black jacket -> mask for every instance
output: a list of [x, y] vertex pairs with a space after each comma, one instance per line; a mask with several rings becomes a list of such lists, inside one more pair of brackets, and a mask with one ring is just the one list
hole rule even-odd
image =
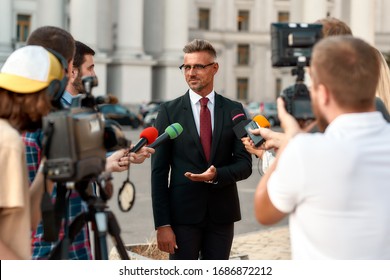
[[[241, 104], [216, 94], [214, 110], [214, 126], [210, 162], [206, 161], [195, 124], [190, 102], [189, 92], [174, 100], [162, 104], [155, 125], [160, 134], [164, 132], [165, 128], [173, 123], [181, 123], [184, 132], [175, 139], [169, 141], [157, 148], [155, 153], [152, 157], [152, 198], [155, 226], [182, 224], [195, 224], [210, 219], [218, 223], [231, 223], [241, 219], [239, 200], [236, 182], [248, 178], [252, 171], [252, 162], [251, 155], [247, 153], [241, 141], [237, 139], [233, 131], [233, 123], [231, 119], [231, 111], [238, 108], [243, 111]], [[185, 177], [184, 173], [188, 171], [194, 173], [203, 173], [211, 164], [217, 168], [217, 184], [210, 184], [202, 182], [194, 182]]]

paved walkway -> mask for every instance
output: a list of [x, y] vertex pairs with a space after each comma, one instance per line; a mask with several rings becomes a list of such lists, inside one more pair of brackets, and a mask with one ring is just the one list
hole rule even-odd
[[[273, 227], [263, 230], [234, 236], [232, 248], [232, 259], [267, 260], [287, 260], [291, 259], [290, 248], [290, 243], [288, 226], [281, 226], [277, 227]], [[115, 248], [112, 248], [110, 255], [110, 259], [118, 260], [120, 258]], [[129, 253], [130, 259], [145, 259], [145, 258]], [[164, 256], [164, 258], [158, 258], [160, 259], [164, 259], [168, 256]]]
[[240, 235], [236, 235], [233, 241], [232, 250], [233, 254], [239, 256], [243, 259], [258, 260], [287, 260], [291, 259], [289, 233], [288, 226], [283, 226], [279, 227], [271, 228], [256, 232], [248, 233]]

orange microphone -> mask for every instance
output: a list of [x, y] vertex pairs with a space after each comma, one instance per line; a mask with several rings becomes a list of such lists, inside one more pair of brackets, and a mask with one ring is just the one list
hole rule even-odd
[[257, 123], [259, 127], [266, 128], [270, 128], [271, 126], [269, 121], [262, 115], [256, 115], [253, 119], [253, 121]]

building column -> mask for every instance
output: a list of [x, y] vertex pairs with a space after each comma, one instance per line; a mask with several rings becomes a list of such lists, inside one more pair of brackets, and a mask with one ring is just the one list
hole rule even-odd
[[381, 15], [377, 18], [378, 22], [377, 26], [379, 27], [379, 32], [382, 33], [389, 33], [390, 31], [390, 17], [389, 17], [387, 12], [384, 11], [390, 11], [390, 1], [386, 0], [382, 0], [378, 1], [378, 0], [376, 9], [377, 11], [376, 15]]
[[374, 44], [375, 34], [375, 1], [369, 0], [351, 0], [351, 4], [350, 15], [351, 21], [350, 26], [354, 36], [359, 37], [371, 44]]
[[291, 22], [298, 22], [312, 23], [317, 20], [326, 17], [327, 13], [327, 0], [315, 0], [317, 1], [309, 0], [291, 0], [290, 12]]
[[[44, 26], [48, 25], [63, 28], [64, 24], [64, 6], [65, 8], [64, 0], [39, 0], [38, 5], [39, 9], [41, 12], [38, 20], [39, 24], [39, 26]], [[70, 2], [74, 2], [76, 1], [72, 1]]]
[[97, 30], [97, 24], [98, 20], [97, 17], [98, 13], [97, 12], [97, 0], [86, 0], [78, 1], [72, 0], [69, 7], [70, 13], [70, 32], [76, 40], [79, 40], [86, 44], [97, 52], [98, 41]]
[[111, 38], [102, 38], [108, 36], [106, 30], [111, 28], [111, 21], [107, 18], [110, 13], [110, 1], [100, 0], [86, 0], [78, 1], [72, 0], [69, 7], [70, 21], [70, 32], [76, 41], [78, 40], [87, 45], [95, 51], [94, 61], [95, 63], [95, 71], [98, 78], [98, 86], [93, 91], [94, 96], [107, 94], [107, 65], [111, 60], [104, 51], [109, 48], [105, 46], [106, 42], [111, 40]]
[[108, 81], [108, 90], [119, 98], [121, 102], [127, 105], [133, 105], [152, 100], [152, 67], [155, 63], [150, 56], [145, 54], [143, 46], [144, 16], [144, 0], [119, 0], [117, 10], [118, 17], [117, 20], [117, 34], [116, 49], [114, 53], [114, 58], [112, 62], [109, 66]]
[[117, 45], [116, 54], [120, 56], [128, 57], [133, 56], [140, 56], [144, 54], [143, 45], [143, 0], [118, 0], [118, 11], [117, 34]]
[[1, 28], [0, 37], [0, 68], [6, 59], [12, 51], [12, 36], [12, 26], [13, 19], [12, 21], [12, 1], [10, 0], [0, 0], [0, 7], [1, 5], [0, 14], [0, 24]]
[[[214, 25], [210, 23], [210, 28], [213, 28], [213, 26], [215, 30], [222, 30], [225, 28], [226, 24], [226, 18], [221, 16], [218, 17], [214, 16], [213, 15], [213, 11], [212, 9], [214, 9], [219, 12], [217, 13], [225, 14], [226, 14], [227, 8], [227, 1], [225, 0], [217, 0], [213, 1], [215, 2], [212, 8], [210, 11], [210, 19], [213, 19], [214, 21]], [[197, 16], [197, 12], [196, 10], [196, 14]], [[217, 12], [214, 12], [215, 15], [216, 13]], [[195, 27], [198, 28], [198, 26]]]
[[[158, 1], [152, 0], [145, 0], [145, 44], [144, 46], [147, 52], [155, 58], [157, 63], [153, 68], [153, 78], [152, 99], [169, 100], [174, 98], [183, 94], [188, 87], [185, 82], [184, 78], [178, 67], [183, 63], [183, 54], [182, 50], [185, 44], [189, 42], [188, 33], [189, 26], [188, 13], [189, 1], [177, 0], [162, 0]], [[179, 17], [176, 13], [180, 13]]]

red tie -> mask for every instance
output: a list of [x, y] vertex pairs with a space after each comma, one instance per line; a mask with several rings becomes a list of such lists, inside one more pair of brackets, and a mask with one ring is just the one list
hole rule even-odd
[[201, 108], [200, 111], [200, 138], [207, 161], [209, 161], [211, 149], [212, 136], [211, 119], [211, 115], [209, 110], [207, 106], [208, 100], [209, 102], [208, 98], [204, 97], [200, 99]]

